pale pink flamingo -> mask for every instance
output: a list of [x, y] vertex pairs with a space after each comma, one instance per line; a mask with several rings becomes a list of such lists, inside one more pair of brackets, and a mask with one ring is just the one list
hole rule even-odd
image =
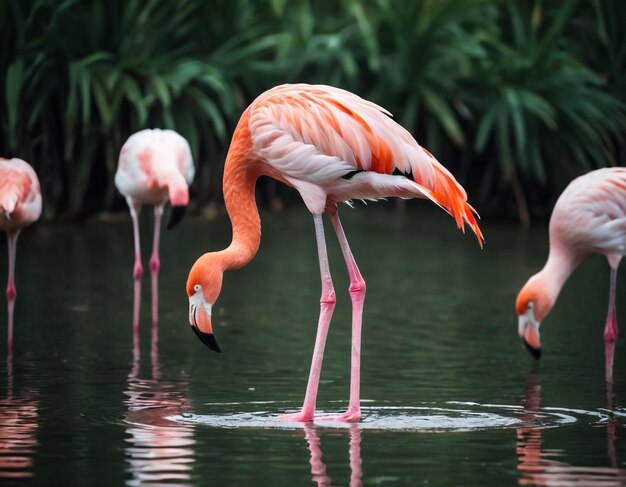
[[615, 300], [617, 269], [622, 256], [626, 253], [626, 168], [605, 168], [590, 172], [572, 181], [563, 192], [557, 201], [552, 214], [549, 227], [550, 243], [549, 257], [543, 269], [531, 277], [518, 294], [516, 305], [516, 311], [519, 318], [518, 332], [533, 356], [539, 360], [541, 351], [539, 327], [554, 305], [562, 287], [575, 268], [593, 252], [606, 255], [611, 270], [608, 313], [604, 333], [606, 356], [606, 379], [612, 381], [614, 345], [618, 334]]
[[154, 239], [150, 265], [152, 280], [152, 316], [153, 326], [158, 322], [158, 274], [160, 266], [159, 247], [161, 220], [165, 204], [170, 200], [172, 207], [168, 229], [173, 228], [182, 218], [189, 200], [188, 187], [193, 180], [195, 170], [189, 144], [182, 136], [172, 130], [146, 129], [131, 135], [121, 149], [115, 180], [116, 187], [125, 197], [129, 207], [133, 225], [135, 252], [135, 260], [133, 273], [135, 284], [133, 326], [136, 331], [139, 325], [140, 290], [143, 271], [141, 256], [138, 217], [142, 204], [152, 204], [155, 208]]
[[13, 337], [14, 309], [16, 296], [15, 275], [16, 244], [19, 233], [23, 228], [39, 219], [42, 208], [42, 201], [40, 185], [36, 173], [30, 165], [21, 159], [15, 158], [11, 159], [0, 159], [0, 227], [7, 232], [9, 263], [8, 283], [6, 292], [8, 304], [8, 349], [12, 349]]
[[328, 86], [279, 85], [259, 96], [242, 115], [235, 131], [225, 164], [223, 182], [225, 203], [233, 228], [232, 244], [223, 251], [204, 254], [193, 265], [187, 282], [190, 322], [193, 330], [205, 345], [216, 351], [220, 351], [212, 331], [211, 312], [221, 290], [223, 271], [242, 268], [254, 257], [260, 245], [260, 220], [254, 196], [255, 182], [260, 175], [268, 175], [297, 189], [314, 218], [322, 285], [321, 309], [309, 378], [302, 411], [283, 418], [299, 421], [313, 421], [325, 342], [336, 300], [328, 263], [322, 218], [322, 213], [327, 212], [336, 233], [348, 269], [353, 313], [350, 398], [348, 410], [340, 419], [357, 422], [360, 418], [360, 347], [362, 314], [366, 286], [348, 244], [337, 213], [337, 203], [357, 199], [377, 199], [391, 196], [429, 199], [451, 214], [461, 229], [466, 221], [482, 243], [482, 235], [471, 207], [466, 201], [466, 193], [450, 173], [427, 151], [419, 146], [410, 134], [390, 118], [390, 114], [380, 107], [346, 91]]

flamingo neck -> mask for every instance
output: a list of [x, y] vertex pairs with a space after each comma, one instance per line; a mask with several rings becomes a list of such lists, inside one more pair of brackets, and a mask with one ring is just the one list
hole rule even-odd
[[232, 224], [232, 241], [228, 248], [222, 251], [223, 269], [239, 269], [251, 261], [257, 253], [260, 244], [261, 230], [260, 220], [255, 198], [255, 189], [256, 181], [260, 175], [260, 161], [252, 156], [251, 139], [248, 124], [248, 116], [243, 115], [237, 127], [226, 160], [223, 179], [223, 189], [226, 208]]
[[537, 319], [541, 321], [549, 312], [552, 308], [563, 286], [571, 274], [580, 263], [582, 259], [580, 255], [565, 247], [557, 244], [558, 245], [551, 245], [549, 256], [544, 268], [532, 278], [532, 285], [542, 297], [538, 300], [536, 313]]
[[169, 200], [173, 206], [187, 206], [189, 199], [189, 195], [187, 183], [181, 173], [177, 171], [172, 171], [168, 178], [168, 184], [167, 184]]

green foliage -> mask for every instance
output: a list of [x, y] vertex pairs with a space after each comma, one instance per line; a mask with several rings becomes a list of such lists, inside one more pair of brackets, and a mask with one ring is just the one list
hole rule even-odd
[[[529, 218], [525, 198], [519, 187], [519, 179], [544, 187], [549, 181], [554, 184], [555, 193], [577, 175], [600, 166], [616, 163], [617, 146], [622, 143], [620, 136], [624, 129], [624, 104], [610, 94], [603, 79], [574, 55], [571, 48], [572, 39], [563, 38], [564, 29], [577, 3], [570, 0], [547, 12], [542, 6], [542, 2], [534, 2], [527, 8], [520, 7], [522, 3], [508, 0], [500, 22], [501, 31], [485, 39], [484, 45], [487, 53], [477, 65], [468, 94], [468, 103], [477, 117], [475, 140], [475, 150], [489, 160], [496, 160], [502, 180], [513, 185], [523, 219]], [[493, 192], [493, 186], [484, 181], [483, 193]]]
[[527, 220], [533, 211], [543, 213], [572, 177], [599, 166], [624, 163], [626, 33], [623, 19], [626, 7], [618, 0], [547, 2], [540, 0], [377, 0], [373, 1], [251, 0], [124, 0], [91, 3], [81, 0], [6, 0], [0, 3], [0, 95], [6, 106], [0, 114], [0, 154], [31, 160], [43, 181], [47, 215], [73, 216], [113, 206], [116, 197], [112, 181], [119, 149], [129, 134], [146, 127], [170, 127], [182, 133], [189, 141], [200, 172], [193, 189], [202, 204], [219, 194], [222, 161], [234, 126], [244, 107], [263, 90], [284, 82], [328, 83], [349, 89], [390, 109], [401, 123], [458, 175], [480, 207], [500, 207], [501, 201], [517, 203], [521, 219]]

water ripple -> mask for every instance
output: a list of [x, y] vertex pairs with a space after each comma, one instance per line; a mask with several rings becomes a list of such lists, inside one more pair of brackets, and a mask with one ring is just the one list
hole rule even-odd
[[[552, 428], [575, 423], [603, 423], [609, 420], [609, 414], [603, 410], [591, 411], [575, 409], [548, 407], [535, 410], [526, 410], [522, 407], [513, 405], [483, 404], [471, 402], [449, 401], [443, 407], [430, 404], [410, 406], [370, 405], [362, 407], [363, 419], [357, 426], [363, 430], [410, 431], [425, 432], [451, 431], [455, 432], [518, 428]], [[273, 408], [265, 408], [259, 410], [258, 407], [278, 403], [266, 402], [249, 403], [207, 404], [211, 409], [223, 411], [207, 414], [197, 414], [193, 413], [170, 416], [166, 419], [182, 424], [196, 424], [220, 428], [259, 428], [298, 429], [302, 428], [302, 423], [281, 420]], [[346, 428], [350, 425], [340, 421], [315, 419], [314, 424], [322, 428]], [[337, 411], [318, 411], [318, 418], [339, 413]], [[245, 411], [251, 408], [257, 409], [253, 411]]]

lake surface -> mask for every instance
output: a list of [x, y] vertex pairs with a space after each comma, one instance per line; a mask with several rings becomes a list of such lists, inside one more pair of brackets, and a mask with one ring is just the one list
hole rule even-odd
[[[214, 309], [214, 329], [223, 353], [213, 354], [196, 339], [187, 322], [188, 303], [184, 287], [189, 268], [201, 253], [228, 245], [231, 231], [226, 216], [212, 222], [190, 217], [171, 232], [163, 232], [160, 283], [160, 318], [158, 328], [151, 328], [149, 271], [144, 277], [140, 332], [132, 336], [133, 248], [130, 218], [126, 214], [79, 224], [38, 224], [22, 232], [17, 251], [17, 295], [14, 352], [7, 358], [5, 300], [0, 296], [1, 355], [0, 374], [0, 483], [43, 485], [269, 485], [273, 486], [340, 485], [626, 485], [626, 344], [621, 336], [617, 344], [613, 385], [605, 383], [603, 330], [608, 298], [609, 270], [604, 258], [595, 256], [574, 273], [542, 328], [543, 358], [537, 367], [518, 338], [514, 301], [521, 284], [542, 266], [548, 253], [547, 228], [543, 224], [526, 231], [513, 224], [482, 221], [487, 246], [481, 252], [473, 235], [462, 235], [448, 216], [420, 205], [398, 214], [392, 204], [358, 205], [356, 209], [342, 208], [342, 221], [367, 284], [362, 345], [362, 423], [350, 425], [331, 422], [298, 424], [276, 421], [276, 415], [298, 409], [303, 398], [316, 330], [320, 288], [312, 217], [302, 208], [262, 215], [263, 237], [259, 254], [247, 268], [225, 274], [222, 294]], [[332, 228], [327, 224], [327, 240], [338, 301], [328, 339], [318, 399], [319, 414], [343, 412], [349, 393], [350, 315], [347, 274]], [[145, 270], [151, 246], [152, 214], [147, 207], [141, 218]], [[626, 324], [626, 280], [623, 273], [618, 282], [618, 314]], [[6, 280], [6, 241], [0, 240], [0, 280]]]

